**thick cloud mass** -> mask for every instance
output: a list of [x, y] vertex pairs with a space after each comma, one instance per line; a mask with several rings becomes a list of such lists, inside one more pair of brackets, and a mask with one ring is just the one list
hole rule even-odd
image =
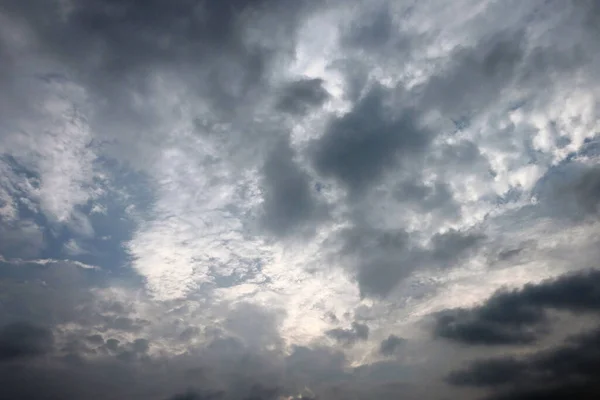
[[[511, 355], [474, 361], [466, 369], [454, 371], [447, 376], [447, 381], [453, 385], [492, 388], [491, 399], [538, 399], [595, 398], [600, 392], [598, 385], [598, 368], [600, 361], [599, 332], [597, 327], [590, 331], [566, 337], [563, 343], [551, 348], [523, 355]], [[528, 285], [519, 291], [494, 295], [483, 306], [467, 311], [472, 313], [470, 324], [495, 324], [493, 329], [497, 331], [507, 326], [514, 331], [516, 322], [521, 326], [527, 324], [538, 324], [545, 320], [547, 309], [561, 309], [576, 313], [586, 312], [597, 313], [600, 309], [598, 298], [599, 273], [595, 271], [590, 273], [564, 276], [554, 281]], [[463, 327], [454, 331], [452, 335], [448, 335], [449, 330], [440, 330], [440, 326], [436, 327], [436, 333], [470, 344], [523, 344], [525, 336], [521, 333], [510, 336], [466, 327], [463, 321]], [[524, 318], [521, 310], [528, 308], [531, 314]], [[438, 323], [445, 324], [449, 321], [443, 317]], [[528, 340], [538, 339], [534, 336], [528, 336]], [[463, 319], [468, 314], [462, 314]]]
[[448, 381], [454, 385], [467, 386], [490, 387], [494, 388], [500, 393], [488, 397], [492, 399], [562, 399], [573, 398], [592, 399], [600, 394], [600, 388], [598, 384], [598, 369], [600, 361], [599, 334], [597, 329], [591, 332], [568, 338], [564, 344], [550, 350], [537, 352], [532, 355], [519, 358], [500, 358], [477, 361], [464, 370], [454, 372], [448, 376]]
[[176, 400], [499, 399], [592, 398], [598, 394], [598, 329], [600, 298], [600, 101], [599, 7], [596, 1], [383, 0], [0, 0], [0, 399]]
[[454, 309], [441, 312], [436, 318], [435, 334], [442, 337], [470, 344], [498, 345], [505, 344], [520, 344], [532, 342], [539, 336], [534, 329], [548, 321], [547, 310], [551, 309], [568, 311], [574, 313], [596, 313], [600, 311], [600, 272], [592, 271], [586, 273], [564, 276], [554, 280], [535, 285], [530, 284], [519, 290], [501, 291], [495, 294], [481, 305], [470, 309]]
[[363, 96], [347, 114], [332, 120], [323, 136], [314, 145], [313, 160], [315, 167], [323, 176], [336, 178], [353, 193], [358, 194], [377, 181], [387, 169], [392, 167], [404, 157], [408, 158], [413, 153], [423, 152], [430, 138], [430, 133], [415, 126], [416, 122], [412, 111], [400, 111], [401, 115], [395, 115], [399, 112], [394, 109], [394, 105], [385, 105], [387, 94], [384, 88], [376, 86]]
[[0, 333], [0, 360], [7, 361], [23, 358], [39, 356], [51, 351], [53, 344], [53, 339], [52, 332], [41, 327], [37, 327], [24, 322], [20, 323], [15, 323], [5, 326]]
[[322, 218], [326, 215], [324, 205], [320, 204], [316, 196], [316, 190], [311, 186], [308, 175], [295, 164], [293, 152], [287, 143], [281, 143], [276, 145], [264, 166], [265, 191], [264, 198], [264, 225], [276, 235], [285, 236], [299, 226], [318, 223], [317, 218]]

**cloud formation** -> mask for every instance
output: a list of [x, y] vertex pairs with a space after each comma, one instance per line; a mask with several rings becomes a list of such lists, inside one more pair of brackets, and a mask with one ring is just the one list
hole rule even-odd
[[598, 6], [593, 2], [456, 0], [452, 2], [388, 0], [222, 0], [4, 0], [0, 16], [0, 246], [0, 384], [9, 397], [23, 399], [198, 399], [247, 400], [336, 399], [557, 398], [596, 394], [600, 191]]
[[526, 344], [537, 340], [544, 332], [536, 332], [536, 328], [544, 327], [548, 319], [547, 310], [568, 311], [572, 313], [597, 313], [600, 309], [600, 272], [594, 270], [589, 272], [565, 276], [539, 284], [530, 284], [519, 290], [497, 292], [481, 305], [470, 309], [455, 309], [445, 310], [436, 316], [435, 335], [445, 338], [469, 344], [495, 345], [516, 344]]
[[51, 350], [53, 346], [53, 339], [52, 332], [41, 327], [34, 326], [24, 322], [5, 325], [0, 333], [0, 360], [4, 361], [8, 361], [43, 355]]
[[585, 399], [595, 398], [599, 394], [598, 379], [598, 361], [599, 357], [598, 338], [598, 329], [590, 332], [567, 338], [564, 344], [555, 347], [550, 350], [542, 351], [523, 357], [513, 357], [497, 358], [475, 361], [466, 369], [453, 372], [447, 378], [450, 383], [456, 385], [492, 388], [495, 393], [485, 398], [494, 399], [566, 399], [575, 397]]

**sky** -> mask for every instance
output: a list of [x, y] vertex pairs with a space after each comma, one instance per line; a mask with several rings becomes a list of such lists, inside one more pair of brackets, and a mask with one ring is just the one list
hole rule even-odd
[[600, 1], [511, 0], [0, 0], [0, 398], [30, 400], [326, 400], [399, 399], [532, 400], [595, 399], [600, 398], [600, 9]]

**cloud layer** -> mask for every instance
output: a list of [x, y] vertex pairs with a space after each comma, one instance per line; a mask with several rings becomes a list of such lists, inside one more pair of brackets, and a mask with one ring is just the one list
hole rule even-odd
[[495, 399], [590, 398], [597, 395], [600, 222], [598, 5], [593, 2], [459, 0], [455, 1], [353, 0], [175, 0], [4, 0], [0, 15], [0, 380], [10, 398], [31, 399], [370, 399]]

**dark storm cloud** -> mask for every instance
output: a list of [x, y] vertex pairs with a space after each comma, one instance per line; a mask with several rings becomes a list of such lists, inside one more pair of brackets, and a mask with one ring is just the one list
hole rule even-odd
[[195, 337], [199, 336], [201, 330], [197, 327], [187, 327], [180, 333], [179, 337], [182, 341], [186, 342], [194, 338]]
[[262, 307], [248, 303], [240, 303], [229, 313], [224, 325], [232, 333], [238, 336], [245, 346], [254, 349], [263, 349], [268, 347], [279, 348], [282, 344], [278, 329], [281, 316], [276, 310], [268, 310]]
[[157, 355], [152, 358], [138, 357], [135, 364], [124, 351], [87, 357], [74, 354], [68, 357], [49, 357], [42, 363], [29, 363], [26, 368], [14, 368], [14, 365], [0, 364], [0, 383], [7, 398], [52, 400], [65, 398], [98, 400], [107, 398], [124, 399], [212, 399], [235, 400], [272, 400], [283, 397], [294, 396], [299, 399], [328, 398], [340, 398], [334, 393], [349, 393], [364, 385], [370, 388], [359, 395], [356, 399], [369, 398], [386, 392], [385, 398], [395, 398], [388, 381], [403, 370], [396, 365], [386, 364], [350, 369], [345, 368], [345, 359], [343, 353], [327, 348], [294, 347], [291, 354], [273, 358], [268, 355], [249, 352], [247, 348], [210, 346], [204, 348], [190, 349], [188, 353], [177, 355]]
[[591, 332], [570, 337], [562, 344], [549, 349], [520, 357], [506, 357], [475, 361], [465, 369], [453, 372], [446, 378], [452, 385], [481, 387], [493, 389], [488, 399], [524, 400], [545, 399], [559, 400], [566, 399], [594, 399], [600, 394], [600, 329], [597, 328]]
[[434, 331], [436, 336], [467, 344], [492, 345], [524, 344], [533, 342], [546, 331], [547, 310], [554, 309], [575, 313], [600, 312], [600, 271], [592, 271], [566, 275], [538, 284], [529, 284], [519, 290], [499, 291], [482, 304], [470, 309], [452, 309], [444, 311], [437, 315]]
[[478, 387], [495, 386], [503, 385], [520, 377], [522, 373], [523, 366], [522, 362], [512, 357], [484, 360], [479, 360], [471, 363], [467, 369], [452, 372], [445, 378], [449, 383], [459, 386], [474, 386]]
[[329, 97], [329, 94], [323, 86], [324, 80], [317, 78], [308, 79], [308, 78], [289, 83], [286, 87], [284, 87], [277, 105], [278, 109], [292, 114], [301, 115], [306, 113], [312, 108], [321, 107]]
[[542, 322], [543, 316], [534, 311], [519, 311], [519, 314], [507, 318], [508, 321], [498, 322], [494, 321], [495, 317], [482, 318], [472, 317], [468, 310], [449, 310], [438, 314], [436, 322], [435, 335], [456, 341], [473, 345], [495, 345], [518, 344], [525, 344], [534, 342], [537, 338], [537, 333], [531, 326]]
[[406, 340], [402, 338], [392, 334], [382, 341], [379, 348], [379, 353], [386, 356], [389, 356], [394, 354], [398, 348], [404, 344]]
[[5, 326], [0, 329], [0, 362], [15, 360], [43, 355], [52, 351], [54, 343], [53, 335], [51, 331], [46, 328], [38, 326], [25, 322], [17, 322]]
[[117, 351], [119, 347], [120, 343], [120, 341], [116, 339], [112, 338], [106, 341], [106, 345], [107, 349], [113, 351]]
[[271, 152], [263, 167], [264, 202], [263, 207], [263, 225], [276, 236], [285, 236], [325, 216], [326, 212], [324, 205], [316, 199], [317, 191], [313, 189], [308, 175], [295, 161], [295, 154], [287, 140], [281, 140]]
[[338, 328], [326, 331], [326, 335], [334, 339], [338, 342], [344, 345], [349, 346], [353, 345], [356, 341], [364, 341], [368, 339], [369, 335], [369, 328], [367, 325], [355, 322], [353, 322], [351, 328], [348, 329]]
[[351, 111], [340, 117], [332, 120], [329, 124], [324, 135], [312, 144], [312, 161], [317, 171], [325, 177], [334, 178], [344, 185], [354, 195], [359, 195], [380, 179], [385, 172], [404, 158], [410, 158], [423, 153], [432, 137], [431, 133], [416, 126], [417, 118], [412, 111], [405, 110], [402, 115], [397, 115], [392, 106], [385, 103], [391, 99], [388, 90], [380, 86], [373, 86], [368, 93], [355, 104]]

